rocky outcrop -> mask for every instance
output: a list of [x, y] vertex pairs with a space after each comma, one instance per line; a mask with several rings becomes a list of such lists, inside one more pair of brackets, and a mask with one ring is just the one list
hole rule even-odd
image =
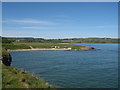
[[11, 56], [7, 51], [6, 49], [3, 49], [2, 54], [2, 63], [7, 66], [10, 66], [12, 61], [12, 57]]
[[10, 66], [12, 61], [12, 59], [10, 53], [7, 57], [7, 55], [3, 55], [2, 58], [2, 63], [7, 66]]

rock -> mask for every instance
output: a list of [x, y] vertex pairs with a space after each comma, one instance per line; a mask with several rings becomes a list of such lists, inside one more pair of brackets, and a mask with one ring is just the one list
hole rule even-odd
[[11, 83], [9, 82], [5, 83], [8, 85], [11, 85]]
[[12, 58], [10, 54], [6, 55], [2, 55], [2, 63], [7, 66], [10, 66], [12, 61]]
[[31, 85], [30, 81], [29, 83], [28, 81], [28, 85]]
[[24, 82], [27, 80], [24, 78], [23, 78], [19, 81]]
[[46, 83], [44, 84], [48, 85], [50, 84]]
[[20, 70], [21, 75], [22, 74], [25, 74], [25, 71], [24, 70]]
[[19, 74], [16, 72], [14, 72], [14, 74]]

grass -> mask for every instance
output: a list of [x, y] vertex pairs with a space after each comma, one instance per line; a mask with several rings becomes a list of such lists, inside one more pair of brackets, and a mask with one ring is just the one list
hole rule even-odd
[[71, 50], [76, 50], [74, 49], [79, 50], [85, 50], [83, 49], [87, 50], [91, 49], [91, 47], [76, 45], [69, 44], [55, 43], [41, 43], [35, 42], [33, 43], [18, 43], [8, 44], [4, 44], [2, 45], [3, 47], [11, 50], [20, 49], [31, 49], [31, 46], [34, 48], [44, 49], [48, 49], [49, 47], [49, 49], [53, 47], [51, 46], [59, 46], [59, 49], [63, 49], [65, 47], [73, 49]]
[[4, 55], [8, 56], [9, 54], [3, 46], [2, 48], [2, 55]]
[[29, 74], [26, 72], [22, 70], [19, 70], [14, 67], [11, 67], [3, 65], [2, 68], [2, 87], [5, 88], [50, 88], [54, 87], [50, 85], [43, 80], [42, 79], [38, 79], [38, 78], [34, 76]]
[[21, 45], [9, 44], [3, 44], [2, 47], [5, 48], [14, 50], [15, 49], [30, 49], [30, 47], [26, 45], [22, 45], [21, 43]]
[[53, 46], [59, 46], [59, 48], [64, 48], [65, 46], [69, 48], [76, 49], [80, 49], [82, 47], [86, 47], [84, 46], [76, 45], [68, 44], [54, 43], [14, 43], [14, 45], [20, 45], [29, 46], [27, 47], [32, 46], [34, 48], [51, 48]]

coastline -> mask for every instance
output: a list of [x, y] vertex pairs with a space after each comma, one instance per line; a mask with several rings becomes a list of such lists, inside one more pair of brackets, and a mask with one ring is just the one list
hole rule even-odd
[[85, 48], [77, 49], [68, 49], [70, 48], [66, 49], [64, 48], [58, 49], [46, 48], [48, 49], [43, 48], [43, 49], [38, 48], [30, 49], [18, 49], [12, 50], [8, 49], [7, 51], [9, 52], [22, 51], [59, 51], [59, 50], [63, 51], [67, 51], [76, 50], [74, 51], [79, 50], [91, 50], [95, 48], [91, 47], [83, 47]]
[[[54, 88], [54, 86], [50, 84], [40, 77], [36, 76], [36, 75], [21, 69], [17, 69], [19, 68], [3, 65], [2, 64], [3, 75], [4, 73], [2, 84], [3, 87], [1, 87], [5, 89], [6, 88]], [[17, 83], [13, 83], [13, 81], [15, 82]], [[34, 80], [34, 84], [33, 82]], [[14, 78], [15, 77], [17, 78]]]
[[12, 59], [11, 55], [10, 54], [7, 50], [8, 49], [2, 48], [3, 50], [2, 49], [2, 54], [1, 65], [3, 73], [1, 74], [3, 74], [2, 79], [2, 88], [55, 88], [53, 87], [55, 86], [51, 85], [50, 84], [40, 77], [39, 77], [34, 74], [28, 72], [22, 69], [17, 68], [15, 67], [11, 67]]
[[7, 51], [9, 52], [18, 51], [42, 51], [53, 50], [53, 51], [56, 50], [66, 50], [64, 51], [73, 50], [71, 49], [63, 49], [65, 48], [59, 49], [53, 49], [49, 48], [47, 49], [18, 49], [12, 50], [8, 49]]

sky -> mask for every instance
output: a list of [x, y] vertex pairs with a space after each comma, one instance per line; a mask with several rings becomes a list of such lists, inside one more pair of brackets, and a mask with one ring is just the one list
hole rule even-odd
[[3, 21], [2, 28], [2, 36], [7, 37], [33, 37], [44, 38], [48, 39], [48, 38], [52, 39], [52, 38], [56, 39], [61, 38], [78, 38], [95, 37], [104, 38], [102, 37], [113, 38], [117, 38], [118, 36], [118, 3], [116, 2], [3, 2], [2, 5], [2, 23]]
[[2, 2], [119, 2], [119, 0], [2, 0]]

